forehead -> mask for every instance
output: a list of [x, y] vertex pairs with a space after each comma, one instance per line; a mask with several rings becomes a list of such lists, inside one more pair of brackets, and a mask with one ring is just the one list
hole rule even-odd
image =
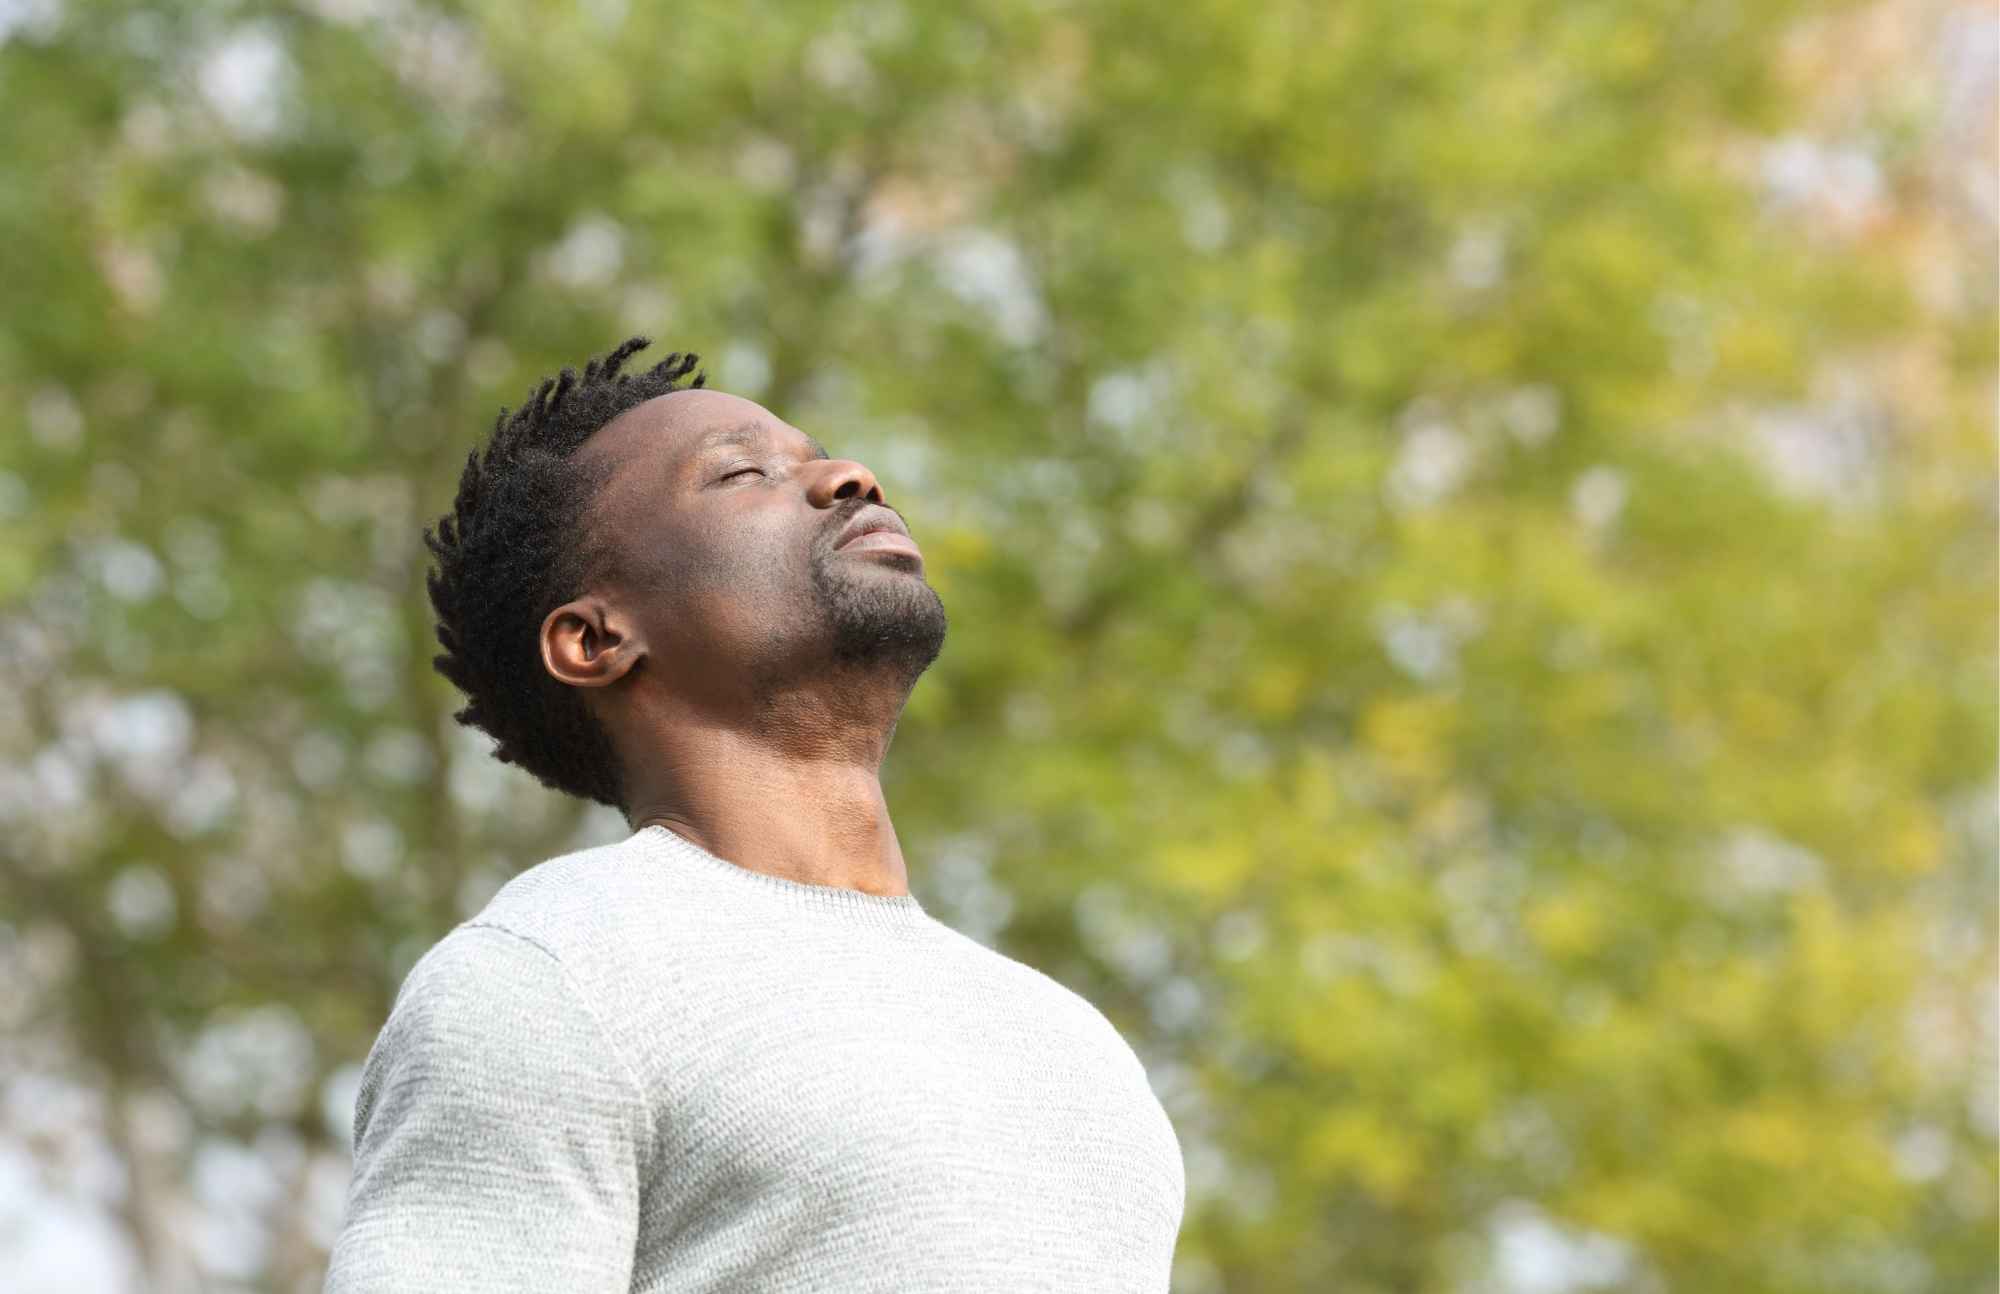
[[817, 458], [827, 456], [817, 441], [754, 402], [725, 392], [696, 389], [660, 395], [619, 415], [590, 437], [582, 452], [592, 458], [610, 460], [622, 466], [641, 460], [663, 467], [678, 468], [730, 447], [758, 446], [774, 442], [782, 446], [803, 441]]

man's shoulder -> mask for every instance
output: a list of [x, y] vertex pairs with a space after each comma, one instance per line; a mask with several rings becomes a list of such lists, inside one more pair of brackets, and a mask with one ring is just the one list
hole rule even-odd
[[593, 958], [615, 950], [628, 939], [636, 922], [652, 927], [676, 906], [671, 876], [631, 838], [563, 853], [526, 869], [505, 883], [466, 925], [495, 928], [535, 944], [573, 971], [587, 965]]

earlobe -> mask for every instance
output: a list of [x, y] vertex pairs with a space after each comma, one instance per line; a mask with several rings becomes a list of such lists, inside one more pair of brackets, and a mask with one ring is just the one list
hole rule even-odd
[[626, 675], [643, 653], [643, 647], [615, 613], [593, 597], [568, 602], [550, 612], [541, 626], [540, 645], [544, 665], [551, 676], [568, 685], [583, 687], [603, 687]]

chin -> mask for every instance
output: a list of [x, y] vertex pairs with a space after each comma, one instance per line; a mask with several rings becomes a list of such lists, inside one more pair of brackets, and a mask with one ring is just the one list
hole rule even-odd
[[823, 568], [817, 584], [832, 633], [834, 659], [837, 664], [896, 672], [910, 684], [939, 656], [946, 634], [947, 618], [939, 595], [917, 573], [890, 569], [857, 578], [847, 572]]

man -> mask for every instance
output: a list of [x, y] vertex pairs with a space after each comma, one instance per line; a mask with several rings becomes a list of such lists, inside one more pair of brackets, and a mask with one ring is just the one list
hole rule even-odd
[[494, 736], [497, 754], [557, 789], [621, 808], [634, 835], [531, 867], [428, 952], [409, 974], [367, 1062], [357, 1103], [355, 1172], [326, 1287], [335, 1294], [454, 1291], [1164, 1291], [1185, 1198], [1180, 1146], [1138, 1059], [1100, 1012], [1053, 980], [935, 921], [914, 897], [877, 775], [908, 693], [941, 648], [947, 621], [918, 549], [872, 475], [750, 401], [704, 389], [692, 355], [626, 375], [637, 337], [577, 374], [545, 382], [466, 464], [452, 512], [426, 533], [442, 673], [469, 697], [457, 718]]

